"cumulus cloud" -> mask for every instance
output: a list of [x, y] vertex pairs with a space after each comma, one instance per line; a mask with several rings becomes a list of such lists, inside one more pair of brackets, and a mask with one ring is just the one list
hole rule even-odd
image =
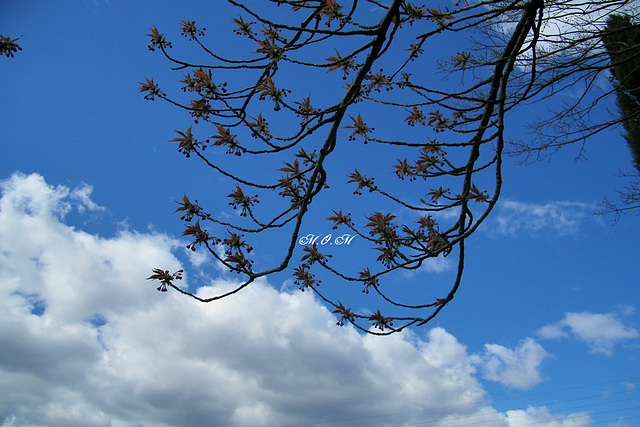
[[598, 353], [606, 355], [611, 355], [615, 345], [631, 339], [638, 338], [639, 334], [635, 328], [625, 326], [615, 313], [598, 314], [586, 312], [580, 313], [566, 313], [564, 318], [560, 321], [543, 327], [537, 331], [538, 335], [547, 339], [557, 339], [573, 337], [585, 342], [593, 353]]
[[490, 234], [513, 236], [520, 232], [536, 233], [546, 231], [550, 231], [557, 235], [570, 234], [576, 232], [581, 223], [588, 214], [593, 211], [593, 206], [585, 203], [556, 201], [544, 204], [524, 203], [511, 200], [504, 200], [501, 204], [486, 228]]
[[[64, 214], [81, 202], [87, 208], [92, 205], [63, 187], [51, 187], [39, 175], [15, 175], [1, 184], [0, 215], [0, 349], [0, 424], [5, 425], [88, 426], [274, 425], [324, 422], [333, 425], [392, 425], [429, 420], [445, 425], [459, 425], [460, 420], [485, 421], [498, 426], [513, 426], [510, 413], [501, 413], [484, 404], [485, 392], [475, 376], [480, 363], [455, 337], [442, 328], [381, 338], [358, 334], [353, 328], [336, 326], [332, 314], [309, 293], [280, 292], [261, 280], [235, 297], [207, 306], [173, 293], [161, 294], [145, 279], [152, 267], [181, 268], [173, 252], [179, 243], [159, 233], [122, 232], [112, 237], [96, 237], [64, 223]], [[490, 369], [506, 383], [517, 383], [506, 373], [520, 356], [527, 366], [537, 347], [526, 342], [511, 353], [490, 345], [485, 352], [505, 366]], [[228, 281], [215, 280], [197, 291], [207, 293], [234, 285]]]
[[479, 357], [485, 378], [505, 385], [512, 388], [521, 389], [529, 389], [540, 383], [542, 379], [540, 372], [540, 368], [542, 363], [549, 355], [540, 344], [531, 338], [527, 338], [518, 344], [516, 348], [512, 349], [496, 344], [486, 344], [483, 352]]

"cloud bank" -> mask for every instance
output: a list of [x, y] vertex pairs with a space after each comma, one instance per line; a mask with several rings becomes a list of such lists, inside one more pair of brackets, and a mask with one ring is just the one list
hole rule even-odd
[[[587, 414], [553, 416], [544, 407], [500, 413], [485, 403], [485, 391], [477, 378], [479, 370], [490, 380], [518, 388], [527, 388], [540, 381], [539, 365], [546, 353], [533, 339], [526, 339], [514, 349], [488, 344], [483, 355], [472, 355], [455, 337], [442, 328], [381, 338], [361, 335], [349, 327], [337, 327], [331, 313], [308, 293], [277, 291], [263, 280], [233, 298], [208, 306], [172, 293], [157, 293], [153, 284], [144, 280], [155, 265], [178, 270], [180, 263], [172, 252], [180, 243], [159, 233], [121, 232], [112, 237], [98, 237], [65, 224], [64, 217], [71, 210], [101, 210], [90, 200], [91, 187], [83, 186], [76, 190], [48, 185], [40, 175], [15, 175], [1, 183], [0, 218], [0, 391], [0, 424], [5, 425], [87, 426], [298, 425], [397, 425], [422, 421], [443, 426], [480, 422], [497, 426], [515, 426], [538, 421], [552, 425], [572, 425], [569, 420], [580, 419], [582, 425], [591, 423]], [[201, 293], [234, 285], [226, 280], [213, 280]]]

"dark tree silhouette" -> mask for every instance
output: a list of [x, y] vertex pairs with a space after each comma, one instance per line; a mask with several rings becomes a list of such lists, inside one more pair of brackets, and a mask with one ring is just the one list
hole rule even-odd
[[615, 87], [618, 107], [625, 132], [624, 137], [631, 151], [634, 166], [636, 170], [634, 174], [628, 174], [630, 183], [625, 190], [619, 192], [621, 207], [605, 199], [604, 206], [608, 212], [620, 213], [625, 211], [640, 209], [640, 25], [633, 22], [631, 16], [615, 14], [608, 18], [606, 27], [602, 34], [603, 41], [611, 60], [611, 67], [612, 81]]
[[634, 165], [640, 172], [640, 25], [634, 24], [629, 16], [617, 15], [611, 15], [607, 21], [607, 26], [602, 35], [603, 41], [611, 59], [611, 71], [616, 90], [617, 102], [622, 118], [623, 125], [626, 132], [625, 137], [632, 152]]
[[[625, 6], [625, 1], [606, 0], [596, 4], [557, 0], [459, 2], [452, 10], [442, 6], [426, 7], [407, 1], [272, 0], [260, 4], [228, 0], [241, 14], [234, 19], [236, 37], [243, 38], [248, 53], [241, 57], [222, 46], [213, 51], [205, 43], [205, 30], [193, 21], [182, 21], [182, 34], [200, 49], [193, 60], [172, 55], [172, 44], [158, 28], [151, 28], [149, 50], [159, 50], [181, 74], [183, 97], [168, 94], [150, 77], [139, 86], [147, 100], [162, 99], [192, 115], [193, 125], [177, 131], [174, 141], [183, 155], [201, 160], [227, 182], [228, 204], [240, 214], [232, 219], [186, 195], [178, 206], [192, 250], [203, 250], [242, 279], [237, 288], [210, 296], [195, 294], [177, 284], [183, 273], [156, 269], [150, 279], [160, 280], [159, 290], [172, 289], [206, 303], [233, 295], [259, 278], [290, 269], [299, 288], [315, 292], [336, 314], [339, 324], [349, 323], [368, 333], [388, 334], [431, 321], [454, 297], [461, 283], [465, 259], [465, 243], [498, 203], [502, 181], [502, 158], [505, 145], [505, 115], [521, 103], [546, 100], [579, 84], [577, 79], [593, 79], [606, 68], [598, 26], [603, 17]], [[447, 286], [426, 284], [420, 289], [426, 301], [401, 301], [403, 291], [386, 285], [385, 280], [394, 272], [418, 269], [432, 258], [457, 257], [456, 273]], [[332, 258], [327, 236], [311, 235], [304, 225], [322, 215], [340, 236], [330, 242], [339, 245], [354, 237], [368, 244], [373, 255], [354, 252], [349, 263]], [[341, 285], [356, 287], [384, 308], [365, 314], [332, 298], [332, 290]], [[575, 142], [614, 124], [609, 123], [581, 129], [579, 138], [571, 127], [560, 130], [544, 149]], [[270, 263], [252, 258], [253, 245], [277, 260]], [[368, 155], [389, 160], [387, 164], [367, 162]], [[561, 36], [549, 30], [558, 26], [568, 29]], [[568, 105], [565, 114], [579, 114], [573, 105]], [[346, 182], [352, 197], [341, 196]], [[528, 153], [543, 148], [521, 145]], [[326, 206], [339, 200], [350, 206]]]

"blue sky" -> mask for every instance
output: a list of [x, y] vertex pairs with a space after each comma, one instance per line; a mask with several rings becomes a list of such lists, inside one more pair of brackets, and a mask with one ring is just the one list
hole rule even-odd
[[[638, 216], [626, 215], [618, 222], [592, 214], [604, 195], [612, 198], [625, 182], [618, 173], [630, 170], [630, 155], [617, 129], [588, 141], [584, 161], [574, 162], [579, 147], [568, 147], [547, 161], [524, 165], [508, 157], [500, 205], [469, 242], [463, 286], [454, 300], [430, 325], [388, 338], [362, 336], [349, 327], [339, 328], [328, 310], [307, 292], [301, 294], [284, 275], [268, 278], [230, 299], [205, 306], [172, 293], [160, 294], [146, 278], [153, 267], [188, 270], [187, 283], [204, 294], [231, 286], [237, 278], [184, 248], [175, 202], [186, 193], [204, 202], [229, 192], [210, 171], [178, 154], [168, 140], [191, 123], [188, 116], [162, 103], [142, 100], [137, 83], [147, 77], [170, 84], [179, 78], [159, 55], [147, 50], [149, 28], [155, 25], [178, 42], [180, 19], [195, 19], [210, 30], [207, 40], [221, 48], [233, 49], [230, 16], [222, 2], [112, 1], [3, 1], [0, 5], [0, 34], [20, 38], [22, 49], [13, 59], [1, 57], [0, 172], [2, 195], [0, 206], [0, 421], [4, 425], [150, 425], [355, 425], [640, 426], [639, 313]], [[446, 261], [394, 280], [430, 298], [437, 296], [420, 284], [448, 280], [454, 269]], [[345, 263], [354, 262], [363, 246], [356, 240], [333, 254]], [[528, 112], [511, 115], [511, 137], [527, 138], [521, 131]], [[330, 224], [315, 221], [306, 225], [308, 233], [330, 233]], [[376, 303], [344, 293], [362, 310]], [[269, 250], [255, 251], [268, 260]]]

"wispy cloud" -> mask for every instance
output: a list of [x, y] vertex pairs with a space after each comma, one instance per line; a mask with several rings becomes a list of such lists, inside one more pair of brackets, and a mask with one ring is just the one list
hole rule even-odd
[[564, 318], [560, 321], [543, 327], [537, 331], [538, 335], [547, 339], [559, 339], [572, 337], [580, 340], [586, 343], [592, 352], [611, 356], [614, 346], [625, 341], [638, 338], [639, 334], [638, 330], [629, 326], [625, 326], [615, 313], [598, 314], [586, 312], [580, 313], [566, 313]]
[[403, 271], [404, 276], [408, 278], [412, 278], [421, 273], [442, 273], [454, 270], [455, 264], [451, 258], [447, 258], [443, 256], [440, 256], [435, 258], [429, 258], [424, 260], [420, 268], [416, 270], [407, 270]]
[[497, 210], [488, 222], [486, 229], [490, 234], [512, 236], [524, 232], [535, 234], [546, 232], [550, 232], [556, 235], [562, 235], [575, 233], [584, 219], [594, 210], [593, 205], [579, 202], [556, 201], [543, 204], [526, 203], [510, 200], [504, 200], [498, 206]]
[[421, 270], [428, 271], [426, 272], [440, 273], [453, 270], [454, 266], [454, 262], [450, 259], [442, 256], [438, 256], [440, 257], [427, 259], [422, 265]]
[[77, 206], [79, 211], [82, 213], [86, 210], [93, 211], [106, 211], [106, 208], [97, 204], [91, 199], [91, 195], [93, 191], [93, 187], [85, 183], [83, 183], [72, 190], [69, 195], [71, 200], [79, 202]]

